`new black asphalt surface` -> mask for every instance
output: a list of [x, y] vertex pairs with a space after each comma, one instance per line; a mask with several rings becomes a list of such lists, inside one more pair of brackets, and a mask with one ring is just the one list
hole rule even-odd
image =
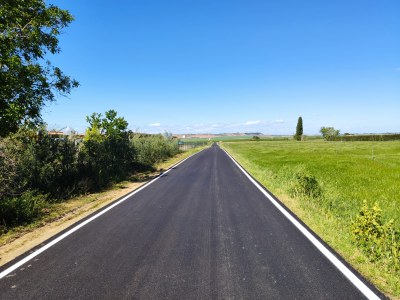
[[363, 295], [289, 222], [244, 175], [224, 152], [215, 145], [189, 159], [141, 191], [67, 237], [0, 281], [0, 299], [7, 299], [323, 299], [363, 299]]

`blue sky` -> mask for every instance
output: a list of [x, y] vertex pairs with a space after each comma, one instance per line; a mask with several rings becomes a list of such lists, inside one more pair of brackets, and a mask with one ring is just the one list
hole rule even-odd
[[94, 112], [104, 113], [107, 109], [114, 109], [129, 122], [130, 129], [148, 132], [160, 132], [164, 130], [181, 133], [262, 132], [266, 134], [294, 134], [298, 116], [303, 116], [305, 134], [316, 134], [321, 126], [333, 126], [343, 132], [400, 132], [400, 0], [299, 1], [275, 0], [164, 0], [76, 1], [58, 0], [49, 2], [70, 11], [76, 19], [60, 38], [61, 53], [50, 58], [54, 65], [60, 66], [65, 73], [77, 79], [82, 85], [66, 98], [62, 97], [45, 108], [43, 116], [49, 127], [60, 128], [68, 125], [82, 133], [86, 127], [85, 117]]

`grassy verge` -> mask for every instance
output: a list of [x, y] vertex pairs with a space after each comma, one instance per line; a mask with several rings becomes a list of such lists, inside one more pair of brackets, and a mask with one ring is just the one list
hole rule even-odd
[[370, 257], [355, 244], [351, 225], [361, 208], [364, 200], [371, 206], [376, 202], [382, 209], [382, 215], [384, 222], [395, 219], [395, 226], [399, 227], [400, 213], [400, 196], [399, 192], [400, 172], [400, 142], [351, 142], [347, 143], [315, 141], [300, 142], [288, 141], [245, 142], [223, 143], [222, 146], [251, 174], [277, 196], [312, 229], [361, 273], [383, 291], [393, 298], [400, 298], [400, 272], [384, 260], [371, 261]]
[[144, 184], [148, 181], [174, 165], [180, 161], [201, 150], [207, 147], [191, 149], [159, 163], [155, 167], [155, 171], [138, 173], [133, 176], [128, 180], [115, 184], [106, 190], [96, 193], [85, 195], [71, 199], [65, 202], [51, 204], [46, 210], [46, 214], [43, 217], [28, 225], [16, 227], [4, 234], [0, 235], [0, 265], [2, 265], [61, 231], [76, 222]]

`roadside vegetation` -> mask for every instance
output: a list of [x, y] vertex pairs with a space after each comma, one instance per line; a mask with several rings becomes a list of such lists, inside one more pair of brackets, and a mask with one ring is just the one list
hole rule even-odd
[[400, 141], [376, 142], [329, 142], [318, 140], [301, 142], [291, 141], [267, 141], [223, 143], [223, 147], [231, 154], [258, 180], [275, 194], [309, 226], [348, 261], [380, 288], [392, 296], [400, 297], [400, 205]]
[[87, 119], [89, 126], [83, 138], [79, 136], [65, 136], [56, 138], [50, 135], [45, 128], [33, 129], [22, 128], [16, 133], [0, 139], [0, 233], [7, 232], [10, 228], [32, 222], [48, 213], [49, 204], [64, 201], [75, 196], [99, 191], [115, 183], [126, 179], [140, 171], [152, 170], [157, 163], [175, 155], [179, 152], [177, 140], [161, 135], [153, 135], [134, 133], [127, 131], [128, 123], [114, 111], [110, 110], [103, 116], [95, 113]]

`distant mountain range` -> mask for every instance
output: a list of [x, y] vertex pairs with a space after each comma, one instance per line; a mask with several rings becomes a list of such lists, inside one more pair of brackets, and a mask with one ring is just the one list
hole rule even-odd
[[243, 136], [241, 137], [250, 136], [264, 136], [263, 133], [257, 132], [253, 132], [255, 133], [228, 133], [210, 134], [206, 134], [208, 133], [202, 134], [177, 134], [176, 136], [179, 138], [206, 138], [225, 137], [238, 137]]

